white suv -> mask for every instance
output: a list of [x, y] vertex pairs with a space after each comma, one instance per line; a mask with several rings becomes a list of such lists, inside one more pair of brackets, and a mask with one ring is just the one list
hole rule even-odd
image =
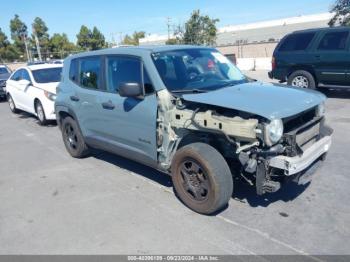
[[17, 113], [19, 109], [37, 116], [41, 125], [46, 124], [48, 120], [56, 120], [56, 117], [54, 107], [54, 102], [56, 98], [56, 89], [61, 79], [62, 65], [52, 64], [42, 64], [38, 65], [33, 65], [19, 68], [9, 78], [6, 83], [6, 92], [10, 108], [13, 113]]

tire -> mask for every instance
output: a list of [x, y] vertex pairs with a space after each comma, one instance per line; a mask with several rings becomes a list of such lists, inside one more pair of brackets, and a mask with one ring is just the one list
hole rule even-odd
[[306, 71], [302, 70], [300, 70], [293, 72], [288, 78], [288, 85], [294, 86], [297, 87], [312, 89], [316, 89], [316, 83], [315, 79], [312, 74]]
[[7, 97], [7, 98], [11, 112], [17, 114], [19, 111], [16, 106], [14, 101], [11, 95], [9, 93]]
[[171, 170], [173, 183], [176, 194], [185, 205], [194, 211], [203, 214], [209, 215], [221, 209], [228, 204], [233, 192], [233, 179], [228, 165], [226, 161], [220, 153], [216, 149], [209, 145], [202, 143], [194, 143], [182, 147], [175, 155], [172, 162]]
[[44, 109], [40, 101], [37, 101], [35, 104], [35, 111], [40, 124], [41, 125], [43, 126], [47, 124], [47, 121]]
[[73, 118], [69, 117], [65, 117], [62, 122], [62, 137], [66, 148], [70, 155], [75, 158], [82, 158], [86, 157], [89, 153], [89, 149], [85, 142], [77, 123]]

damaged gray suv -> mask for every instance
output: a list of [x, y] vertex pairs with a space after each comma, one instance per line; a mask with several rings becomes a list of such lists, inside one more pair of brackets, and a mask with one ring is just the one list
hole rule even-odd
[[308, 183], [318, 161], [324, 159], [330, 147], [332, 130], [325, 125], [325, 95], [315, 91], [249, 81], [227, 58], [213, 48], [184, 46], [162, 46], [160, 47], [130, 47], [109, 49], [79, 54], [67, 58], [64, 62], [63, 77], [58, 89], [55, 110], [65, 146], [72, 157], [81, 158], [87, 156], [90, 148], [102, 149], [139, 162], [171, 175], [176, 194], [185, 205], [197, 212], [204, 214], [210, 214], [220, 210], [227, 205], [233, 193], [234, 178], [240, 178], [255, 187], [258, 195], [278, 191], [285, 180], [293, 180], [298, 183]]

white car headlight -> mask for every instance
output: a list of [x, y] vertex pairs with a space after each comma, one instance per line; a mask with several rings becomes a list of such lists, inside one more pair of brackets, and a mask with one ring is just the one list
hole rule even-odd
[[317, 107], [316, 112], [316, 116], [321, 117], [325, 115], [326, 108], [325, 106], [325, 102], [320, 103]]
[[275, 119], [265, 126], [265, 143], [269, 146], [271, 146], [275, 144], [282, 138], [284, 129], [282, 120], [280, 119]]
[[56, 99], [56, 94], [50, 93], [52, 92], [44, 91], [45, 96], [50, 100], [53, 101], [57, 100]]

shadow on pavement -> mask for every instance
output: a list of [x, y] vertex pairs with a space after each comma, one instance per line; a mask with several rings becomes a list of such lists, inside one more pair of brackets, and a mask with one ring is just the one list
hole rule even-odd
[[330, 89], [324, 88], [322, 89], [318, 89], [318, 91], [322, 92], [324, 94], [329, 98], [347, 99], [350, 99], [350, 88], [348, 89]]
[[[297, 183], [290, 182], [283, 184], [280, 190], [275, 193], [270, 194], [266, 194], [262, 196], [257, 196], [255, 187], [251, 186], [240, 180], [236, 180], [235, 182], [233, 198], [238, 201], [249, 204], [250, 206], [255, 207], [261, 206], [266, 207], [277, 201], [282, 201], [287, 202], [293, 200], [303, 193], [309, 184], [302, 186], [295, 184]], [[154, 169], [122, 157], [106, 152], [94, 149], [91, 156], [132, 172], [137, 175], [151, 180], [163, 186], [170, 188], [172, 185], [171, 177]], [[224, 207], [224, 208], [212, 215], [216, 215], [216, 213], [220, 213], [228, 207]]]
[[20, 119], [31, 120], [37, 124], [42, 127], [55, 127], [57, 126], [57, 122], [54, 120], [48, 120], [46, 125], [45, 126], [41, 126], [38, 119], [37, 120], [36, 116], [26, 112], [22, 111], [21, 111], [17, 114]]
[[256, 194], [256, 188], [247, 184], [246, 182], [240, 180], [236, 180], [235, 183], [233, 197], [236, 200], [244, 203], [247, 202], [250, 206], [255, 207], [261, 206], [266, 207], [275, 202], [279, 201], [288, 202], [293, 200], [302, 194], [306, 190], [310, 183], [303, 186], [296, 183], [290, 181], [286, 182], [281, 185], [281, 189], [274, 193], [268, 193], [261, 196]]
[[132, 172], [137, 175], [142, 176], [146, 178], [154, 181], [158, 183], [163, 186], [172, 187], [171, 177], [166, 174], [146, 166], [120, 156], [116, 155], [106, 152], [98, 150], [93, 150], [92, 156], [96, 158], [114, 165]]

